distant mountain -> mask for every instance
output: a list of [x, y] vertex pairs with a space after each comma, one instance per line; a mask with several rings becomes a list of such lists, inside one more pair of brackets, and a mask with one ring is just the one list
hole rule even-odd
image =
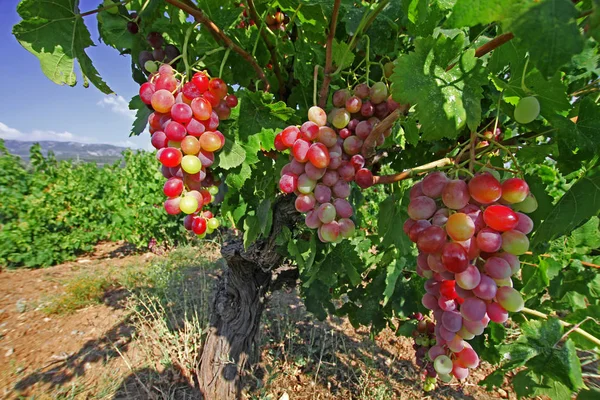
[[70, 159], [103, 164], [112, 163], [122, 158], [121, 153], [128, 148], [105, 144], [88, 144], [76, 142], [43, 141], [35, 142], [8, 140], [4, 140], [5, 146], [11, 154], [19, 156], [25, 161], [29, 161], [29, 151], [32, 145], [39, 143], [42, 149], [42, 154], [47, 155], [48, 150], [52, 150], [57, 159], [62, 160]]

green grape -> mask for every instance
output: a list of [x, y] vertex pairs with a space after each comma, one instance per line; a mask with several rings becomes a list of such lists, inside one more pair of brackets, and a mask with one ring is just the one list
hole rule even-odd
[[205, 234], [212, 234], [214, 231], [214, 229], [211, 229], [207, 227]]
[[157, 71], [158, 70], [158, 66], [156, 62], [154, 61], [149, 60], [144, 63], [144, 67], [149, 73], [153, 73]]
[[448, 373], [449, 374], [439, 374], [438, 372], [438, 376], [441, 381], [445, 383], [447, 383], [451, 382], [453, 377], [452, 375]]
[[104, 0], [102, 6], [107, 9], [103, 10], [110, 14], [115, 15], [118, 13], [119, 13], [118, 6], [114, 6], [115, 4], [116, 3], [111, 0]]
[[519, 211], [525, 213], [531, 213], [535, 211], [537, 209], [538, 205], [537, 201], [534, 196], [530, 193], [522, 202], [512, 205], [515, 211]]
[[439, 375], [450, 374], [452, 370], [453, 366], [453, 362], [452, 361], [448, 356], [444, 355], [440, 355], [435, 359], [434, 363], [434, 367], [436, 371]]
[[536, 119], [540, 112], [540, 105], [538, 100], [534, 96], [530, 96], [521, 99], [515, 108], [514, 113], [514, 119], [519, 123], [523, 124], [527, 124], [531, 122]]
[[187, 155], [182, 158], [181, 163], [181, 168], [186, 172], [189, 174], [194, 174], [199, 173], [202, 167], [202, 164], [200, 160], [197, 156], [191, 155]]
[[215, 195], [218, 194], [219, 190], [217, 186], [210, 186], [208, 189], [208, 190], [211, 195]]
[[180, 200], [180, 210], [186, 214], [191, 214], [195, 212], [198, 208], [198, 201], [195, 197], [191, 196], [186, 196]]
[[207, 222], [207, 229], [213, 230], [218, 228], [220, 225], [219, 221], [215, 218], [210, 218]]

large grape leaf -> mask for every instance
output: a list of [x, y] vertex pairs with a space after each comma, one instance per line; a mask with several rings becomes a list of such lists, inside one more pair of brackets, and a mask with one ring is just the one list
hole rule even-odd
[[407, 254], [413, 246], [408, 237], [403, 230], [403, 225], [408, 216], [406, 212], [406, 206], [408, 203], [408, 191], [402, 199], [402, 193], [399, 194], [395, 193], [391, 195], [381, 203], [379, 207], [378, 224], [378, 233], [382, 240], [382, 246], [387, 247], [392, 246], [397, 249], [402, 254]]
[[41, 69], [47, 77], [57, 84], [74, 86], [77, 81], [75, 70], [75, 64], [77, 60], [83, 79], [83, 86], [88, 87], [90, 82], [104, 93], [109, 94], [113, 92], [102, 79], [85, 51], [89, 47], [94, 45], [88, 31], [80, 14], [78, 0], [24, 0], [17, 6], [17, 11], [23, 20], [13, 27], [13, 33], [21, 45], [40, 60]]
[[238, 123], [239, 129], [239, 138], [244, 140], [251, 135], [259, 133], [264, 129], [276, 129], [285, 127], [287, 122], [294, 114], [294, 110], [288, 107], [284, 101], [273, 102], [273, 95], [269, 93], [244, 91], [238, 93], [240, 100], [240, 107]]
[[486, 74], [472, 49], [463, 53], [454, 67], [447, 72], [446, 69], [461, 51], [464, 43], [464, 36], [460, 34], [452, 38], [442, 35], [435, 39], [431, 37], [418, 39], [415, 44], [415, 51], [398, 57], [395, 63], [394, 73], [391, 77], [392, 85], [392, 94], [395, 100], [402, 103], [410, 102], [415, 105], [416, 115], [422, 127], [424, 140], [435, 140], [445, 137], [453, 138], [465, 127], [475, 131], [481, 119], [482, 85], [487, 82]]
[[384, 291], [384, 296], [383, 305], [385, 306], [393, 295], [395, 290], [396, 284], [398, 278], [404, 270], [406, 263], [406, 259], [402, 257], [393, 260], [387, 267], [386, 280], [386, 287]]
[[513, 32], [518, 43], [529, 52], [534, 63], [545, 77], [552, 77], [560, 67], [570, 61], [571, 57], [583, 50], [584, 40], [579, 31], [576, 21], [579, 12], [570, 0], [545, 0], [529, 9], [509, 24], [508, 29]]
[[533, 248], [541, 244], [548, 242], [573, 230], [586, 220], [595, 215], [600, 211], [600, 166], [597, 166], [583, 175], [563, 196], [556, 204], [543, 222], [536, 228], [531, 244]]
[[119, 13], [113, 14], [105, 11], [100, 13], [98, 20], [98, 29], [104, 43], [121, 51], [128, 49], [132, 49], [136, 43], [141, 40], [141, 35], [135, 35], [129, 32], [127, 28], [128, 19]]
[[134, 119], [130, 136], [137, 136], [141, 134], [144, 130], [148, 122], [148, 118], [151, 114], [151, 110], [142, 101], [138, 94], [131, 99], [129, 106], [129, 110], [136, 110], [136, 114]]
[[475, 26], [480, 24], [485, 25], [495, 21], [500, 21], [520, 10], [520, 7], [515, 7], [522, 4], [522, 0], [458, 0], [452, 9], [452, 13], [446, 23], [447, 27], [453, 27], [458, 28], [468, 26]]

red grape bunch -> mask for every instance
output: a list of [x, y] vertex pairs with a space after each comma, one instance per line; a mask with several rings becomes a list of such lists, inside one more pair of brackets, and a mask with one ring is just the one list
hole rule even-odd
[[426, 318], [420, 313], [416, 313], [411, 316], [411, 318], [417, 320], [417, 324], [416, 328], [412, 333], [415, 343], [412, 345], [416, 355], [416, 363], [418, 367], [422, 369], [421, 375], [424, 381], [423, 386], [423, 390], [427, 392], [435, 389], [435, 383], [437, 374], [433, 366], [433, 362], [428, 355], [429, 349], [435, 345], [436, 341], [434, 333], [435, 331], [435, 324]]
[[[353, 235], [355, 230], [355, 223], [350, 219], [355, 211], [347, 199], [351, 191], [350, 183], [354, 181], [362, 188], [372, 187], [373, 179], [371, 171], [365, 167], [365, 158], [360, 154], [363, 142], [380, 120], [389, 114], [398, 104], [389, 99], [386, 85], [379, 81], [370, 88], [365, 84], [358, 84], [354, 90], [354, 95], [348, 90], [337, 90], [333, 96], [334, 107], [328, 115], [322, 108], [313, 105], [308, 112], [308, 119], [301, 127], [289, 126], [275, 136], [275, 146], [278, 151], [291, 150], [290, 163], [282, 167], [279, 187], [283, 193], [296, 193], [296, 208], [299, 212], [306, 213], [305, 222], [310, 229], [317, 229], [320, 240], [324, 242], [338, 242]], [[389, 131], [379, 137], [381, 144]]]
[[187, 82], [177, 79], [178, 74], [169, 64], [162, 64], [156, 73], [150, 74], [148, 82], [141, 85], [139, 94], [143, 102], [153, 109], [148, 119], [152, 145], [158, 150], [156, 156], [162, 165], [161, 171], [166, 180], [163, 190], [168, 199], [164, 203], [167, 213], [174, 215], [182, 212], [187, 215], [184, 221], [185, 228], [203, 237], [206, 233], [210, 233], [219, 226], [219, 221], [208, 211], [202, 211], [203, 206], [209, 204], [218, 192], [213, 176], [209, 168], [214, 162], [214, 153], [225, 145], [225, 137], [218, 129], [220, 119], [228, 118], [231, 112], [230, 108], [237, 106], [238, 100], [234, 94], [228, 95], [228, 86], [222, 79], [209, 77], [205, 72], [198, 72]]
[[502, 323], [508, 319], [508, 312], [519, 312], [525, 305], [519, 292], [513, 288], [511, 276], [518, 273], [520, 269], [519, 255], [526, 253], [530, 244], [527, 235], [533, 230], [533, 222], [524, 212], [533, 212], [538, 206], [525, 180], [512, 177], [501, 182], [490, 172], [479, 173], [469, 180], [449, 179], [442, 171], [429, 174], [411, 189], [408, 210], [409, 218], [404, 225], [404, 231], [418, 247], [417, 274], [428, 279], [425, 283], [426, 292], [422, 300], [423, 305], [432, 311], [437, 323], [435, 329], [436, 345], [431, 348], [428, 355], [434, 362], [434, 367], [440, 379], [446, 383], [454, 377], [464, 380], [470, 369], [479, 366], [479, 357], [466, 341], [482, 333], [490, 321]]

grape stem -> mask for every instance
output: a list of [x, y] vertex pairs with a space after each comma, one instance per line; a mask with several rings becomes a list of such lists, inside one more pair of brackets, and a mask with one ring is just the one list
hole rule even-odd
[[399, 119], [402, 113], [399, 107], [391, 113], [384, 119], [375, 126], [371, 131], [368, 136], [365, 140], [362, 147], [362, 154], [365, 159], [371, 158], [374, 154], [377, 140], [382, 134], [393, 126], [395, 122]]
[[189, 78], [190, 72], [190, 67], [187, 56], [188, 45], [190, 36], [193, 31], [198, 25], [197, 23], [196, 25], [190, 26], [186, 32], [184, 42], [182, 55], [185, 67], [185, 70], [187, 79], [191, 79]]
[[[600, 346], [600, 340], [589, 333], [578, 327], [571, 324], [558, 319], [559, 324], [564, 327], [572, 327], [572, 331], [577, 333], [594, 343], [598, 346]], [[548, 319], [549, 317], [548, 315], [538, 311], [530, 309], [525, 307], [520, 312], [531, 315], [540, 318], [544, 319]]]
[[264, 86], [263, 90], [267, 92], [270, 90], [270, 84], [262, 68], [258, 65], [257, 61], [254, 57], [232, 41], [232, 39], [228, 36], [209, 18], [195, 4], [188, 0], [164, 0], [167, 2], [194, 17], [195, 20], [207, 29], [216, 40], [222, 42], [228, 48], [229, 48], [238, 54], [251, 65], [257, 75], [262, 82]]
[[433, 169], [440, 168], [448, 165], [452, 165], [455, 161], [450, 158], [444, 158], [423, 165], [408, 169], [398, 174], [393, 175], [375, 176], [373, 178], [373, 184], [388, 184], [400, 181], [408, 178], [412, 176], [413, 174], [427, 171]]
[[324, 108], [326, 104], [330, 81], [331, 81], [332, 63], [332, 53], [333, 41], [335, 34], [340, 6], [341, 0], [335, 0], [326, 44], [326, 61], [324, 71], [324, 76], [320, 92], [319, 99], [319, 107]]
[[[593, 268], [600, 269], [600, 265], [594, 264], [589, 262], [573, 259], [568, 260], [571, 261], [580, 261], [580, 263], [584, 266], [585, 266]], [[550, 254], [540, 254], [537, 256], [547, 258], [552, 257]], [[538, 264], [531, 263], [527, 263], [525, 264], [537, 267], [538, 267]], [[533, 253], [529, 251], [523, 254], [529, 255], [533, 255]]]
[[270, 53], [271, 57], [270, 61], [273, 67], [273, 70], [277, 79], [279, 86], [279, 94], [282, 101], [285, 97], [285, 84], [282, 76], [280, 67], [278, 62], [276, 48], [271, 41], [268, 34], [267, 30], [273, 34], [259, 16], [257, 12], [254, 4], [254, 0], [247, 0], [248, 9], [249, 9], [251, 18], [255, 23], [258, 26], [260, 35], [265, 43]]
[[222, 60], [219, 71], [219, 78], [222, 78], [223, 70], [229, 55], [231, 50], [231, 48], [227, 48], [227, 49]]

